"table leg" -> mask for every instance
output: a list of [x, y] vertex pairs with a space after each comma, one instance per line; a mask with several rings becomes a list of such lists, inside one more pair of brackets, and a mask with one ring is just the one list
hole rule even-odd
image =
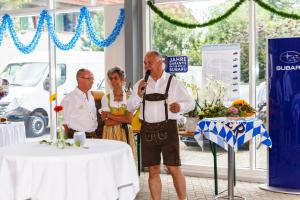
[[233, 200], [234, 198], [234, 152], [233, 148], [229, 145], [228, 146], [228, 198], [229, 200]]
[[215, 143], [210, 141], [209, 140], [211, 149], [213, 155], [214, 163], [214, 177], [215, 191], [215, 195], [218, 195], [218, 181], [217, 166], [217, 148]]
[[245, 199], [244, 197], [236, 196], [234, 196], [235, 177], [235, 153], [233, 147], [232, 148], [229, 144], [228, 147], [228, 195], [224, 196], [218, 196], [214, 199], [226, 199], [230, 200], [239, 199]]

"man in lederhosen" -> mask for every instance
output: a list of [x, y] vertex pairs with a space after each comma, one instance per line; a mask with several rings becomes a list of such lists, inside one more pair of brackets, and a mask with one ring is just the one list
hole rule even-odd
[[182, 84], [172, 76], [164, 71], [163, 64], [163, 59], [160, 53], [156, 51], [149, 51], [144, 58], [144, 66], [145, 70], [150, 70], [151, 74], [147, 82], [145, 80], [141, 80], [134, 85], [133, 93], [128, 102], [128, 109], [133, 110], [140, 106], [140, 118], [142, 121], [141, 135], [142, 145], [142, 161], [143, 167], [149, 167], [149, 186], [152, 198], [152, 199], [157, 200], [161, 198], [161, 194], [162, 186], [160, 176], [160, 171], [161, 153], [163, 157], [163, 163], [167, 166], [168, 170], [172, 176], [174, 185], [179, 199], [181, 200], [186, 199], [186, 183], [180, 167], [181, 163], [179, 149], [179, 142], [177, 126], [177, 119], [180, 113], [185, 113], [193, 109], [195, 105], [193, 98]]

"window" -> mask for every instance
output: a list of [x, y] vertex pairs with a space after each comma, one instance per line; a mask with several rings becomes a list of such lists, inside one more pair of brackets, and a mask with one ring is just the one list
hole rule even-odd
[[[249, 83], [248, 42], [248, 3], [244, 3], [235, 13], [223, 21], [208, 27], [199, 29], [187, 29], [175, 26], [165, 21], [151, 11], [151, 48], [160, 51], [163, 55], [170, 56], [189, 56], [189, 72], [185, 74], [177, 74], [178, 78], [194, 84], [200, 88], [199, 95], [203, 87], [202, 82], [202, 45], [217, 44], [240, 43], [241, 49], [240, 65], [241, 67], [240, 72], [241, 76], [240, 89], [240, 97], [249, 102]], [[204, 22], [214, 17], [220, 16], [225, 11], [232, 6], [235, 2], [228, 0], [221, 0], [219, 1], [213, 1], [173, 2], [161, 4], [155, 4], [161, 9], [170, 16], [188, 22]], [[193, 137], [189, 137], [183, 136], [180, 143], [182, 163], [189, 165], [198, 165], [213, 166], [213, 157], [211, 153], [208, 140], [206, 140], [203, 153]], [[243, 148], [237, 152], [236, 157], [237, 168], [250, 168], [250, 160], [249, 145], [245, 144]], [[227, 152], [218, 147], [218, 167], [227, 167]]]
[[56, 85], [57, 87], [61, 85], [66, 82], [66, 65], [64, 64], [57, 64], [56, 73]]
[[[266, 93], [267, 89], [266, 68], [268, 67], [266, 64], [267, 40], [269, 38], [284, 37], [288, 37], [299, 36], [299, 29], [300, 21], [280, 17], [267, 11], [256, 5], [256, 16], [257, 46], [256, 46], [258, 66], [257, 69], [257, 76], [256, 83], [257, 87], [256, 94], [256, 104], [259, 116], [262, 120], [266, 120], [267, 116], [267, 110], [266, 105], [267, 99], [267, 95]], [[280, 0], [276, 1], [269, 1], [268, 3], [272, 6], [276, 8], [285, 12], [292, 13], [300, 8], [300, 1], [296, 0], [297, 1], [288, 0], [286, 1]], [[256, 154], [256, 167], [260, 169], [267, 169], [267, 149], [265, 146], [261, 145]]]

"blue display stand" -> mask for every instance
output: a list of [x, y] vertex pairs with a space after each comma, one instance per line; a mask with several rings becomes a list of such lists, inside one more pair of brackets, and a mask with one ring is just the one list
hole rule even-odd
[[269, 166], [268, 189], [288, 193], [300, 193], [300, 111], [300, 38], [284, 38], [268, 39], [268, 85], [269, 97], [268, 101], [269, 109], [269, 133], [272, 140], [273, 146], [269, 153]]

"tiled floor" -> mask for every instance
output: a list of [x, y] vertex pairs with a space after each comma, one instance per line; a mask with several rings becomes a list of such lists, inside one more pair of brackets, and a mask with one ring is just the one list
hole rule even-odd
[[[300, 200], [300, 195], [292, 195], [270, 192], [263, 190], [259, 189], [258, 184], [253, 183], [241, 182], [237, 182], [237, 186], [235, 188], [235, 194], [245, 197], [248, 200]], [[214, 183], [212, 179], [201, 178], [191, 177], [186, 177], [187, 187], [188, 200], [210, 200], [214, 199]], [[175, 190], [173, 186], [172, 177], [169, 175], [161, 175], [162, 179], [163, 187], [162, 196], [162, 200], [176, 200], [177, 198]], [[140, 191], [137, 196], [136, 200], [150, 200], [150, 193], [148, 187], [148, 173], [142, 173], [140, 179]], [[223, 191], [227, 186], [227, 180], [219, 180], [220, 191]]]

